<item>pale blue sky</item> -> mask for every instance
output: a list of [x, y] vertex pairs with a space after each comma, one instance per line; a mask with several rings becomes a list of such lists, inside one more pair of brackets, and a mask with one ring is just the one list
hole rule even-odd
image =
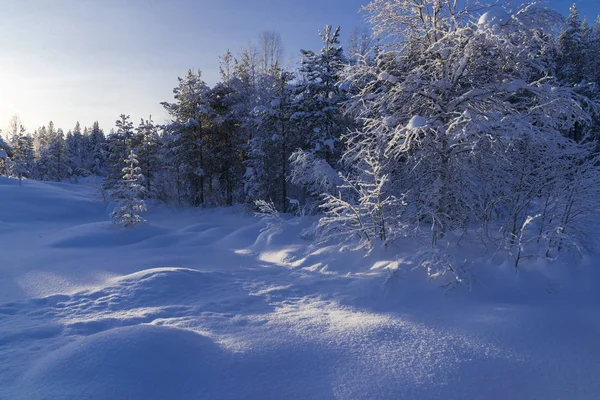
[[[300, 48], [319, 48], [319, 39], [316, 32], [327, 24], [341, 25], [345, 41], [349, 32], [362, 23], [363, 17], [357, 10], [369, 0], [0, 0], [0, 127], [6, 127], [12, 115], [18, 114], [30, 131], [52, 119], [58, 127], [68, 130], [79, 120], [85, 126], [98, 119], [106, 132], [120, 113], [130, 113], [135, 122], [151, 113], [157, 122], [163, 122], [164, 112], [158, 102], [170, 100], [179, 75], [183, 75], [189, 68], [200, 69], [209, 83], [214, 83], [218, 76], [218, 57], [229, 48], [235, 53], [245, 44], [256, 39], [263, 30], [274, 30], [281, 33], [288, 59], [296, 59]], [[578, 5], [583, 14], [595, 15], [600, 13], [600, 0], [579, 0]], [[552, 0], [551, 4], [565, 14], [572, 0]]]

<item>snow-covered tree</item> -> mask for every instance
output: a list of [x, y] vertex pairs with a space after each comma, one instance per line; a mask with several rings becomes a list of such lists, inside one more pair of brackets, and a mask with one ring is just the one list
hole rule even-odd
[[190, 70], [184, 78], [178, 78], [180, 84], [173, 90], [175, 103], [162, 102], [171, 119], [167, 127], [169, 138], [166, 143], [169, 160], [169, 167], [171, 175], [176, 183], [179, 201], [196, 206], [204, 205], [206, 200], [205, 192], [206, 164], [208, 160], [207, 147], [207, 129], [203, 124], [210, 111], [207, 107], [207, 96], [209, 92], [209, 88], [203, 80], [200, 70], [195, 73]]
[[115, 187], [113, 194], [116, 204], [111, 216], [114, 223], [125, 227], [130, 227], [145, 221], [141, 216], [147, 209], [143, 198], [145, 194], [145, 189], [143, 185], [144, 177], [141, 172], [135, 151], [131, 150], [128, 157], [124, 161], [126, 165], [122, 170], [123, 174], [122, 178]]
[[35, 163], [33, 139], [27, 134], [24, 127], [20, 126], [18, 134], [12, 136], [10, 142], [13, 149], [13, 156], [12, 175], [16, 177], [20, 180], [24, 178], [28, 178], [31, 176]]
[[47, 131], [45, 126], [43, 126], [34, 131], [33, 135], [34, 139], [34, 145], [36, 162], [35, 169], [35, 179], [46, 180], [50, 179], [47, 172], [48, 168], [47, 164], [49, 163], [47, 151], [50, 144], [51, 139]]
[[[7, 175], [8, 177], [9, 171], [9, 167], [10, 159], [9, 154], [11, 153], [11, 149], [8, 143], [4, 139], [0, 134], [0, 175]], [[0, 132], [1, 134], [1, 129]]]
[[82, 132], [81, 126], [79, 122], [77, 122], [73, 130], [68, 132], [65, 140], [65, 144], [67, 149], [68, 167], [72, 176], [84, 176], [89, 175], [90, 172], [86, 170], [84, 163], [86, 155], [86, 151], [85, 138]]
[[297, 122], [300, 133], [305, 138], [304, 149], [315, 152], [331, 163], [335, 163], [335, 157], [340, 137], [349, 127], [349, 121], [344, 115], [342, 109], [343, 102], [347, 100], [347, 94], [339, 84], [339, 75], [345, 64], [345, 60], [342, 47], [339, 42], [340, 28], [334, 29], [330, 26], [326, 26], [324, 32], [319, 33], [324, 45], [319, 54], [306, 50], [302, 50], [302, 62], [299, 70], [300, 82], [295, 86], [296, 96], [292, 118]]
[[61, 128], [57, 129], [50, 146], [48, 150], [52, 161], [53, 169], [52, 173], [54, 181], [60, 181], [69, 176], [68, 158], [64, 132]]
[[[320, 226], [326, 231], [335, 226], [338, 233], [345, 226], [349, 235], [354, 235], [364, 216], [357, 219], [351, 215], [369, 215], [372, 227], [364, 231], [385, 241], [402, 236], [429, 236], [431, 244], [436, 245], [453, 229], [467, 229], [475, 223], [483, 224], [486, 218], [494, 219], [506, 235], [508, 247], [515, 245], [518, 232], [530, 224], [529, 218], [539, 213], [539, 199], [550, 176], [545, 172], [558, 169], [570, 154], [590, 154], [590, 149], [564, 136], [576, 125], [588, 123], [595, 106], [569, 86], [562, 86], [552, 75], [553, 33], [559, 18], [558, 14], [535, 3], [527, 4], [510, 13], [491, 6], [480, 13], [482, 5], [475, 7], [448, 0], [375, 0], [366, 9], [377, 33], [389, 43], [379, 53], [374, 63], [351, 66], [345, 71], [346, 83], [362, 89], [352, 98], [349, 109], [357, 115], [365, 127], [345, 136], [346, 150], [343, 159], [352, 169], [338, 193], [329, 193], [324, 208], [327, 213]], [[585, 172], [578, 172], [593, 181], [599, 170], [586, 162]], [[560, 197], [557, 187], [552, 194]]]
[[255, 48], [251, 46], [248, 48], [244, 49], [239, 57], [234, 59], [234, 74], [240, 81], [244, 89], [247, 90], [256, 88], [259, 72], [259, 65], [258, 56]]
[[240, 200], [239, 188], [243, 175], [243, 161], [242, 156], [246, 145], [245, 141], [244, 116], [240, 113], [246, 110], [245, 98], [244, 93], [239, 92], [239, 81], [233, 76], [227, 81], [218, 83], [213, 87], [208, 95], [209, 106], [211, 111], [210, 120], [210, 143], [212, 159], [210, 163], [214, 178], [218, 183], [219, 188], [216, 190], [219, 204], [233, 205], [234, 199]]
[[151, 116], [146, 120], [142, 119], [136, 130], [136, 136], [135, 143], [136, 143], [138, 159], [141, 171], [144, 177], [144, 183], [147, 195], [152, 195], [154, 189], [153, 185], [155, 176], [158, 172], [160, 168], [159, 156], [160, 142], [157, 129], [152, 120]]
[[64, 132], [60, 129], [56, 129], [53, 122], [51, 120], [47, 126], [43, 126], [34, 133], [34, 138], [36, 154], [36, 172], [35, 174], [38, 179], [60, 181], [69, 176], [68, 167], [68, 162], [67, 149], [65, 143]]
[[293, 151], [302, 147], [302, 141], [297, 132], [295, 121], [292, 120], [294, 96], [293, 86], [291, 82], [293, 77], [291, 73], [281, 70], [272, 80], [273, 84], [270, 100], [263, 105], [257, 106], [253, 112], [255, 116], [254, 122], [256, 131], [250, 142], [245, 179], [245, 190], [250, 201], [261, 200], [273, 201], [281, 211], [286, 211], [289, 203], [288, 190], [289, 186], [288, 177], [290, 169], [289, 158]]
[[103, 130], [99, 127], [99, 123], [97, 121], [93, 123], [92, 127], [88, 132], [86, 143], [86, 151], [84, 161], [85, 169], [89, 171], [93, 174], [101, 176], [106, 174], [106, 139]]
[[104, 185], [104, 189], [113, 189], [120, 180], [122, 175], [121, 170], [121, 161], [127, 157], [134, 148], [134, 129], [129, 115], [121, 114], [118, 120], [115, 122], [116, 128], [112, 133], [108, 135], [106, 144], [107, 152], [106, 158], [108, 169], [108, 175], [105, 180]]
[[588, 44], [587, 53], [585, 57], [585, 69], [584, 71], [585, 77], [588, 82], [592, 82], [596, 84], [596, 86], [600, 87], [600, 14], [596, 20], [593, 27], [591, 28], [591, 32], [588, 37]]
[[566, 23], [558, 39], [559, 46], [558, 73], [559, 78], [564, 81], [571, 84], [578, 84], [583, 80], [584, 65], [586, 61], [584, 58], [584, 41], [580, 16], [576, 4], [572, 4]]

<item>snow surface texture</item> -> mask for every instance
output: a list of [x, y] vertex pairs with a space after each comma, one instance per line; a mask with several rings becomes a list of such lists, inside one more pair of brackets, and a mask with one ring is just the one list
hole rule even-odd
[[[311, 220], [259, 221], [238, 208], [207, 210], [175, 210], [151, 205], [147, 223], [127, 231], [108, 222], [109, 205], [99, 202], [96, 186], [17, 181], [0, 179], [0, 399], [507, 399], [592, 399], [600, 397], [600, 312], [595, 274], [585, 268], [569, 272], [544, 275], [533, 266], [517, 275], [511, 268], [496, 267], [497, 274], [483, 275], [472, 293], [457, 289], [447, 294], [419, 274], [409, 272], [413, 266], [397, 255], [402, 249], [375, 251], [366, 257], [331, 246], [314, 246], [298, 237]], [[389, 281], [388, 267], [399, 271]]]

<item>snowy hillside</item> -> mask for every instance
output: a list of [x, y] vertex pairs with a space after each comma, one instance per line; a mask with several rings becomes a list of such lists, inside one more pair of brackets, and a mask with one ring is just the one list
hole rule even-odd
[[[555, 265], [544, 267], [551, 275], [532, 265], [518, 274], [508, 266], [493, 276], [482, 271], [471, 292], [458, 288], [446, 293], [395, 254], [410, 256], [410, 249], [376, 250], [368, 258], [357, 252], [341, 252], [336, 247], [316, 246], [298, 236], [312, 221], [289, 219], [272, 227], [237, 208], [198, 210], [150, 207], [149, 222], [127, 231], [108, 222], [109, 206], [99, 200], [93, 183], [78, 185], [9, 180], [0, 179], [0, 398], [5, 399], [429, 399], [591, 399], [599, 396], [600, 314], [591, 271]], [[389, 281], [386, 267], [404, 270]]]

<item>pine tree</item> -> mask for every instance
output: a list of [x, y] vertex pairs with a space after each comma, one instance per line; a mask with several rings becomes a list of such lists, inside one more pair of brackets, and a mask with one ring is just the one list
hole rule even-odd
[[596, 84], [596, 86], [600, 88], [600, 14], [596, 20], [591, 30], [588, 52], [585, 62], [587, 67], [588, 80]]
[[558, 77], [563, 81], [570, 84], [577, 84], [581, 82], [583, 78], [584, 60], [584, 51], [583, 36], [580, 17], [576, 4], [572, 4], [569, 14], [565, 25], [559, 37], [558, 42], [559, 58], [557, 63], [558, 73]]
[[9, 167], [10, 159], [9, 155], [12, 151], [8, 144], [0, 134], [0, 175], [4, 175], [9, 176]]
[[209, 105], [212, 111], [211, 126], [211, 143], [213, 159], [212, 170], [218, 175], [220, 188], [219, 192], [220, 202], [229, 205], [233, 205], [236, 192], [242, 179], [243, 165], [242, 154], [244, 150], [244, 133], [242, 127], [243, 122], [238, 112], [238, 107], [243, 105], [243, 99], [233, 86], [236, 82], [232, 77], [229, 81], [218, 83], [213, 87], [208, 95]]
[[89, 132], [89, 136], [87, 142], [86, 153], [84, 159], [85, 168], [95, 175], [101, 176], [106, 174], [106, 139], [102, 130], [99, 126], [99, 123], [96, 121]]
[[50, 178], [48, 173], [49, 167], [48, 149], [50, 145], [51, 140], [47, 130], [45, 126], [43, 126], [34, 131], [34, 145], [36, 162], [35, 167], [35, 179], [42, 180], [49, 180]]
[[257, 56], [255, 50], [251, 48], [243, 51], [239, 59], [234, 59], [234, 74], [239, 79], [246, 90], [255, 88], [257, 84], [258, 66]]
[[245, 190], [250, 201], [261, 200], [274, 201], [280, 211], [287, 211], [289, 200], [289, 184], [288, 179], [290, 168], [289, 157], [297, 148], [301, 148], [303, 143], [298, 134], [295, 123], [292, 119], [294, 98], [293, 75], [285, 71], [280, 71], [272, 80], [272, 94], [269, 102], [262, 106], [256, 107], [254, 111], [256, 132], [250, 143], [247, 165]]
[[51, 161], [50, 165], [51, 167], [50, 174], [53, 180], [58, 182], [69, 176], [68, 159], [64, 133], [62, 129], [58, 128], [52, 137], [52, 141], [48, 149], [49, 154]]
[[145, 191], [147, 195], [151, 196], [154, 189], [153, 184], [155, 175], [158, 173], [159, 167], [159, 159], [160, 143], [156, 126], [154, 124], [151, 116], [146, 121], [142, 119], [139, 125], [136, 129], [136, 137], [138, 159], [141, 171], [144, 176]]
[[60, 181], [69, 175], [67, 161], [68, 161], [67, 152], [64, 135], [62, 129], [56, 129], [53, 122], [51, 120], [47, 127], [43, 126], [34, 133], [37, 157], [36, 166], [36, 178], [43, 180], [49, 180]]
[[304, 149], [315, 152], [332, 164], [334, 164], [339, 153], [339, 140], [349, 127], [349, 119], [345, 118], [342, 109], [342, 105], [347, 99], [347, 94], [339, 85], [339, 75], [346, 63], [342, 47], [339, 43], [340, 28], [333, 30], [331, 26], [326, 26], [323, 33], [319, 33], [323, 43], [323, 47], [318, 55], [311, 51], [302, 50], [302, 63], [300, 69], [301, 82], [296, 86], [297, 99], [294, 106], [295, 112], [292, 118], [297, 121], [301, 134], [305, 139]]
[[33, 170], [35, 161], [33, 139], [26, 133], [25, 129], [22, 125], [18, 134], [12, 136], [11, 143], [13, 150], [13, 169], [12, 174], [21, 180], [24, 178], [30, 178]]
[[208, 159], [207, 130], [205, 125], [206, 117], [210, 112], [207, 106], [207, 95], [210, 89], [202, 79], [201, 72], [194, 73], [190, 70], [185, 78], [179, 78], [179, 85], [174, 90], [175, 103], [162, 102], [172, 121], [167, 127], [170, 138], [167, 142], [170, 163], [169, 168], [177, 185], [178, 196], [180, 201], [196, 206], [204, 205], [206, 201], [205, 184], [208, 177], [207, 164]]
[[126, 165], [122, 170], [123, 174], [122, 178], [116, 186], [113, 195], [117, 204], [111, 215], [113, 223], [126, 227], [131, 227], [145, 221], [141, 216], [147, 209], [143, 198], [145, 194], [145, 189], [142, 184], [144, 180], [135, 151], [131, 150], [128, 157], [124, 159]]
[[68, 164], [69, 166], [70, 174], [74, 176], [85, 176], [89, 174], [85, 167], [84, 162], [86, 150], [85, 139], [81, 129], [81, 124], [77, 122], [73, 130], [68, 132], [65, 141], [67, 149]]
[[123, 159], [127, 157], [134, 148], [134, 128], [129, 115], [121, 114], [119, 118], [116, 122], [116, 130], [107, 137], [107, 160], [108, 174], [104, 184], [104, 188], [109, 190], [114, 188], [121, 178], [121, 169], [120, 164]]

